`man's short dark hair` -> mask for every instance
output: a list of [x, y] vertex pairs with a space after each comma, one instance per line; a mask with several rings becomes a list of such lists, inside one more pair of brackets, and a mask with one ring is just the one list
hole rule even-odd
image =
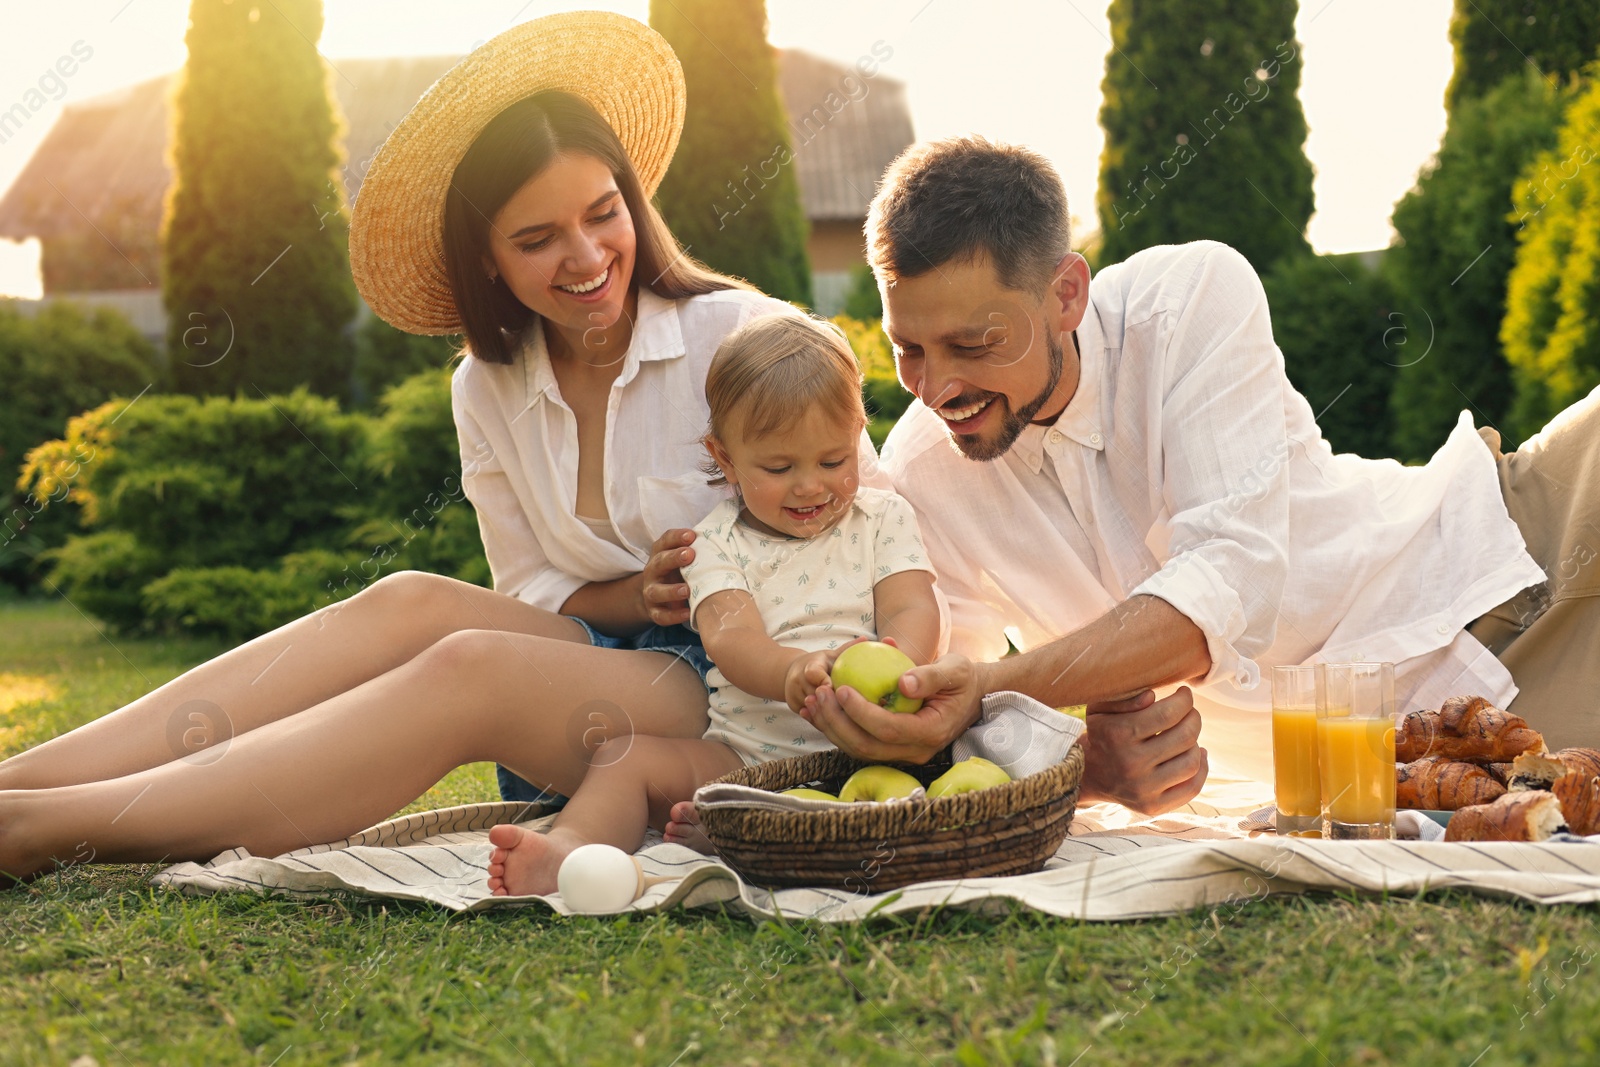
[[865, 222], [869, 262], [879, 279], [891, 285], [897, 278], [918, 276], [952, 261], [967, 261], [986, 254], [1004, 287], [1038, 293], [1051, 283], [1057, 263], [1070, 249], [1070, 226], [1065, 189], [1054, 167], [1038, 153], [1019, 146], [997, 144], [975, 136], [912, 145], [888, 168]]

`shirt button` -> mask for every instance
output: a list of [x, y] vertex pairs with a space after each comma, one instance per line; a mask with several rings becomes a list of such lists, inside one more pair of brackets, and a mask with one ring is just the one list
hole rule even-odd
[[1097, 432], [1090, 435], [1090, 440], [1093, 445], [1098, 446], [1102, 444], [1103, 440], [1102, 435]]
[[1437, 628], [1437, 633], [1441, 635], [1447, 635], [1450, 631], [1450, 627], [1445, 624], [1440, 624]]
[[1052, 430], [1049, 435], [1049, 443], [1054, 444], [1059, 444], [1062, 439], [1062, 434], [1056, 430]]

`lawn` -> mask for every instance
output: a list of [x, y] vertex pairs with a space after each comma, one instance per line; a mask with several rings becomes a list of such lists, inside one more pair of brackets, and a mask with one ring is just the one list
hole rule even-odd
[[[1463, 896], [1275, 898], [1138, 923], [1096, 926], [1011, 911], [985, 916], [945, 912], [848, 927], [760, 924], [713, 909], [653, 917], [569, 920], [529, 910], [459, 917], [428, 907], [346, 900], [306, 906], [235, 895], [196, 899], [145, 885], [151, 867], [80, 867], [0, 896], [0, 1064], [250, 1063], [765, 1064], [1451, 1064], [1600, 1063], [1599, 921], [1593, 908], [1539, 909]], [[196, 641], [107, 638], [67, 603], [0, 604], [0, 756], [100, 715], [219, 650]], [[491, 767], [460, 768], [414, 807], [493, 798]]]

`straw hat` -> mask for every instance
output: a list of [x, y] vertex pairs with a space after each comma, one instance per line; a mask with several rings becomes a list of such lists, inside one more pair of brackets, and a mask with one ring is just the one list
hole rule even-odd
[[633, 163], [647, 196], [653, 195], [675, 151], [683, 125], [686, 95], [682, 67], [664, 38], [642, 23], [610, 12], [570, 12], [529, 21], [491, 39], [449, 70], [425, 93], [377, 152], [354, 204], [349, 242], [352, 273], [361, 295], [377, 315], [397, 328], [416, 334], [458, 334], [463, 328], [446, 275], [442, 234], [446, 193], [457, 165], [480, 132], [507, 106], [546, 90], [563, 90], [584, 99], [610, 124]]

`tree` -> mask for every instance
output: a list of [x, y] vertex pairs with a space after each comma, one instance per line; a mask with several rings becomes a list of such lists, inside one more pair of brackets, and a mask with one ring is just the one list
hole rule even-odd
[[1449, 31], [1455, 50], [1455, 67], [1447, 92], [1447, 105], [1453, 110], [1469, 98], [1485, 95], [1509, 76], [1530, 68], [1548, 77], [1560, 78], [1578, 71], [1593, 58], [1600, 47], [1600, 6], [1593, 0], [1457, 0]]
[[687, 89], [687, 116], [673, 164], [657, 193], [657, 203], [666, 221], [691, 254], [714, 269], [743, 278], [770, 295], [809, 306], [812, 300], [810, 269], [805, 247], [809, 226], [801, 208], [790, 135], [777, 88], [775, 54], [766, 40], [767, 20], [764, 0], [651, 0], [650, 23], [669, 42], [683, 64]]
[[881, 320], [883, 316], [883, 307], [881, 293], [878, 287], [876, 277], [869, 264], [859, 263], [851, 270], [851, 278], [842, 313], [858, 320]]
[[1289, 0], [1245, 0], [1231, 5], [1195, 4], [1182, 0], [1113, 0], [1109, 11], [1114, 49], [1107, 60], [1101, 121], [1106, 137], [1097, 202], [1103, 240], [1097, 263], [1110, 264], [1151, 245], [1212, 238], [1237, 247], [1260, 272], [1285, 256], [1309, 251], [1303, 232], [1313, 210], [1312, 170], [1302, 148], [1308, 131], [1297, 95], [1300, 73], [1299, 45], [1293, 34], [1297, 4]]
[[1569, 108], [1555, 149], [1538, 156], [1516, 188], [1519, 249], [1508, 282], [1508, 308], [1499, 334], [1513, 371], [1515, 394], [1508, 423], [1520, 437], [1533, 434], [1558, 412], [1600, 384], [1600, 79], [1598, 75]]
[[1283, 354], [1288, 379], [1309, 402], [1326, 439], [1336, 452], [1352, 452], [1372, 459], [1392, 456], [1392, 418], [1388, 403], [1394, 368], [1406, 359], [1413, 340], [1406, 316], [1386, 279], [1363, 266], [1357, 256], [1306, 256], [1285, 259], [1263, 278], [1271, 312], [1274, 337]]
[[1480, 424], [1502, 424], [1510, 404], [1511, 374], [1498, 340], [1506, 299], [1506, 281], [1515, 257], [1517, 223], [1510, 218], [1512, 186], [1529, 161], [1554, 145], [1563, 95], [1531, 71], [1502, 84], [1484, 97], [1467, 99], [1454, 111], [1434, 162], [1424, 168], [1415, 187], [1396, 205], [1392, 221], [1400, 241], [1387, 253], [1384, 268], [1420, 319], [1409, 323], [1409, 345], [1416, 350], [1398, 370], [1393, 393], [1396, 454], [1412, 461], [1426, 458], [1444, 441], [1462, 409], [1471, 409]]
[[347, 256], [348, 216], [340, 175], [342, 129], [328, 85], [330, 75], [314, 45], [322, 30], [321, 0], [281, 0], [262, 4], [193, 0], [187, 37], [189, 55], [174, 98], [172, 148], [174, 174], [162, 226], [163, 294], [169, 321], [168, 345], [177, 389], [196, 394], [275, 394], [303, 384], [324, 395], [342, 396], [348, 388], [353, 358], [352, 324], [357, 304]]

